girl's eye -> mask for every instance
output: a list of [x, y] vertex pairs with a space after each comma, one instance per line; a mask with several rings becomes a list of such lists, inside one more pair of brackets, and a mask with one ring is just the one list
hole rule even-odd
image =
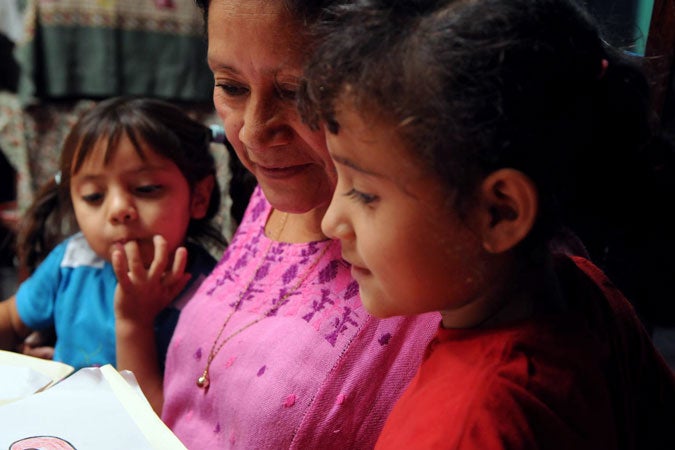
[[248, 89], [242, 86], [236, 84], [228, 83], [216, 83], [216, 87], [220, 88], [227, 96], [236, 97], [245, 95], [248, 91]]
[[152, 185], [147, 185], [139, 186], [135, 188], [136, 193], [140, 194], [141, 195], [150, 195], [155, 194], [161, 191], [162, 189], [162, 185], [156, 184]]
[[90, 193], [92, 194], [82, 195], [82, 200], [87, 203], [90, 204], [96, 204], [100, 203], [103, 199], [103, 195], [100, 193]]
[[369, 204], [379, 199], [377, 196], [361, 192], [353, 188], [344, 194], [345, 195], [353, 199], [364, 204]]

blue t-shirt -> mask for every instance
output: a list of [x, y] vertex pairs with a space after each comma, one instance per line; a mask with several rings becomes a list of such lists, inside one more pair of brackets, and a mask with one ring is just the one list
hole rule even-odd
[[[16, 303], [20, 318], [29, 328], [37, 330], [55, 326], [57, 339], [53, 358], [77, 368], [95, 365], [116, 364], [114, 310], [114, 293], [117, 281], [111, 264], [96, 255], [80, 232], [58, 245], [38, 267], [32, 275], [21, 284], [16, 295]], [[160, 313], [155, 322], [158, 355], [162, 369], [167, 349], [181, 309], [217, 262], [205, 249], [192, 244], [187, 244], [188, 262], [186, 271], [193, 275], [188, 285], [172, 304]]]

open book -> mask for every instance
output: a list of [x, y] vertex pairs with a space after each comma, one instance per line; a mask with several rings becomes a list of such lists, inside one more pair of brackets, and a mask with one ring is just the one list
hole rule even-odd
[[115, 450], [122, 449], [148, 449], [185, 450], [184, 446], [154, 412], [142, 393], [132, 373], [128, 371], [119, 372], [110, 365], [80, 369], [73, 373], [73, 368], [64, 364], [10, 352], [0, 351], [0, 449], [17, 449], [42, 448]]

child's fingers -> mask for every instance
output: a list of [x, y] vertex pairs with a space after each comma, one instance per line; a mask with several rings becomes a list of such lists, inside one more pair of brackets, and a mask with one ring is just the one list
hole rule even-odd
[[185, 288], [191, 278], [191, 274], [187, 273], [183, 273], [182, 275], [175, 275], [178, 277], [167, 287], [168, 293], [168, 297], [169, 301], [166, 303], [168, 304]]
[[166, 269], [168, 262], [168, 245], [166, 240], [160, 235], [155, 235], [153, 238], [154, 255], [153, 260], [149, 269], [149, 276], [153, 278], [161, 276]]
[[142, 259], [139, 247], [138, 242], [134, 241], [129, 241], [124, 244], [124, 248], [126, 255], [128, 270], [133, 276], [139, 278], [144, 276], [145, 270]]
[[187, 249], [184, 247], [179, 247], [176, 251], [174, 255], [173, 265], [171, 270], [172, 274], [176, 275], [183, 274], [184, 271], [187, 264]]
[[179, 293], [185, 286], [191, 277], [189, 273], [188, 274], [184, 273], [187, 262], [187, 250], [183, 247], [179, 247], [175, 252], [173, 262], [171, 269], [164, 274], [162, 281], [163, 286], [165, 287], [172, 297]]
[[129, 290], [132, 286], [131, 281], [128, 276], [129, 270], [127, 257], [123, 247], [121, 246], [118, 248], [114, 249], [111, 256], [111, 260], [114, 272], [121, 288], [125, 290]]

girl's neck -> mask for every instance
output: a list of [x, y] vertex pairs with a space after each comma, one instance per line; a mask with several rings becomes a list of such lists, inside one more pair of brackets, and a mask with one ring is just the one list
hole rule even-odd
[[564, 302], [552, 258], [546, 260], [525, 265], [514, 271], [496, 283], [503, 287], [465, 306], [462, 311], [441, 312], [443, 327], [448, 328], [491, 328], [515, 323], [527, 319], [539, 311], [559, 311], [564, 309]]
[[265, 227], [265, 235], [280, 242], [295, 243], [302, 243], [318, 241], [328, 239], [321, 230], [321, 221], [325, 212], [325, 208], [318, 208], [305, 213], [296, 214], [283, 212], [273, 208], [268, 218]]

